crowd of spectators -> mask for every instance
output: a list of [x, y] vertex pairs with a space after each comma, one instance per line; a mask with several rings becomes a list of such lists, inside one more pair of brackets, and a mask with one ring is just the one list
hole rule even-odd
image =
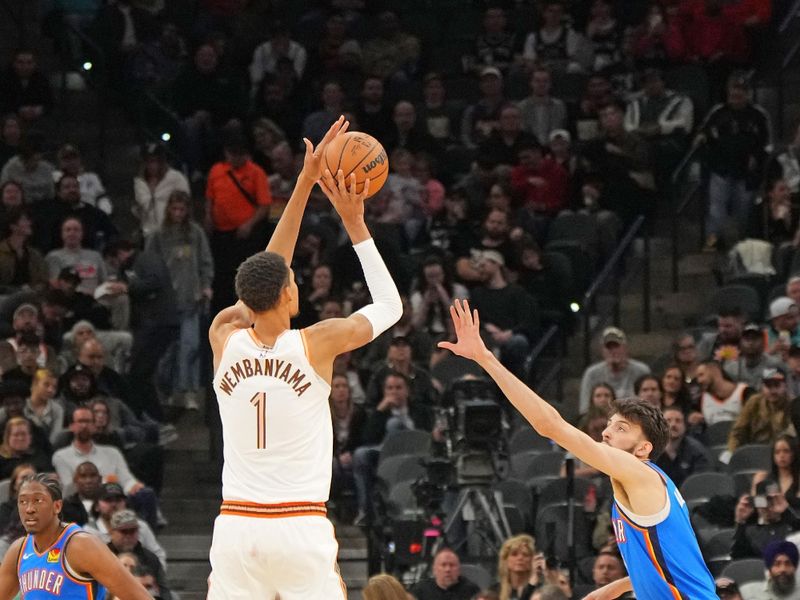
[[[454, 298], [468, 298], [481, 314], [487, 344], [518, 376], [529, 377], [527, 357], [544, 329], [554, 324], [568, 337], [574, 322], [569, 306], [640, 214], [652, 225], [668, 206], [670, 175], [692, 147], [705, 166], [708, 198], [706, 250], [720, 253], [733, 249], [730, 272], [770, 276], [787, 289], [769, 298], [765, 320], [736, 303], [720, 307], [713, 331], [683, 333], [655, 363], [636, 360], [622, 328], [606, 328], [600, 338], [602, 361], [587, 368], [581, 383], [577, 424], [599, 441], [613, 398], [636, 394], [662, 407], [670, 427], [670, 443], [658, 463], [679, 485], [695, 473], [715, 468], [743, 445], [773, 444], [773, 472], [759, 473], [721, 518], [736, 529], [733, 557], [764, 556], [775, 591], [793, 584], [798, 552], [769, 545], [799, 528], [795, 435], [800, 431], [800, 276], [790, 277], [799, 237], [800, 129], [777, 152], [768, 115], [753, 99], [749, 76], [763, 52], [773, 12], [770, 0], [719, 0], [478, 2], [396, 3], [337, 0], [302, 3], [243, 1], [59, 0], [46, 18], [58, 48], [78, 65], [93, 55], [84, 35], [102, 49], [107, 101], [120, 103], [145, 131], [152, 124], [148, 94], [177, 117], [171, 145], [146, 139], [132, 187], [134, 231], [117, 228], [127, 206], [109, 192], [74, 140], [57, 140], [52, 123], [54, 95], [33, 49], [17, 49], [0, 78], [0, 304], [3, 444], [0, 448], [0, 477], [11, 479], [11, 495], [24, 470], [54, 470], [70, 489], [70, 518], [95, 530], [166, 599], [165, 556], [154, 535], [164, 523], [158, 507], [165, 445], [175, 436], [169, 419], [200, 407], [206, 395], [202, 334], [207, 316], [234, 302], [233, 277], [240, 260], [263, 247], [293, 188], [306, 138], [315, 144], [339, 114], [384, 143], [392, 168], [384, 188], [367, 203], [367, 222], [403, 295], [404, 317], [370, 346], [337, 360], [331, 396], [335, 443], [333, 498], [341, 520], [372, 523], [382, 443], [397, 430], [424, 430], [438, 449], [448, 435], [434, 408], [456, 380], [481, 374], [435, 347], [454, 335], [447, 308]], [[309, 202], [292, 266], [301, 296], [295, 327], [349, 314], [367, 302], [360, 270], [324, 197], [316, 191]], [[499, 552], [496, 591], [482, 591], [459, 575], [459, 554], [445, 548], [433, 559], [432, 577], [411, 590], [419, 598], [577, 598], [567, 571], [528, 534], [510, 538]], [[608, 533], [608, 494], [592, 467], [578, 464], [577, 475], [591, 480], [598, 501], [585, 503], [592, 558], [581, 585], [597, 587], [625, 574]], [[4, 540], [20, 531], [12, 511], [2, 504]], [[721, 579], [718, 593], [735, 599], [737, 584]], [[726, 421], [731, 427], [722, 447], [712, 434]], [[563, 234], [580, 222], [581, 235]], [[767, 509], [751, 505], [765, 495]]]

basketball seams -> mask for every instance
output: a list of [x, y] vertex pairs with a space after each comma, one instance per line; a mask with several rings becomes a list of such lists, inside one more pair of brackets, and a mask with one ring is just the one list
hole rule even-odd
[[380, 154], [380, 150], [382, 150], [382, 146], [374, 146], [370, 151], [366, 153], [364, 157], [346, 174], [343, 176], [346, 178], [355, 171], [368, 159], [369, 159], [373, 152], [378, 151], [378, 155]]

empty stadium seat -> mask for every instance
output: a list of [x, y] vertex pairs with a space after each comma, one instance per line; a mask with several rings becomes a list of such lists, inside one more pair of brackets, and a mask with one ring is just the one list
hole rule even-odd
[[680, 486], [680, 491], [690, 511], [695, 507], [708, 501], [712, 496], [719, 495], [734, 495], [734, 480], [730, 475], [725, 473], [704, 472], [690, 475]]

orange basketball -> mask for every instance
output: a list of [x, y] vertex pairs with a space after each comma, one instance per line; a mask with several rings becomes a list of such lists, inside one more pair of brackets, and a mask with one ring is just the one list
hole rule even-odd
[[380, 142], [370, 135], [360, 132], [348, 132], [335, 138], [327, 147], [325, 153], [325, 166], [335, 178], [338, 170], [342, 170], [347, 185], [349, 190], [351, 173], [356, 175], [356, 192], [362, 192], [365, 179], [370, 179], [369, 196], [373, 195], [379, 191], [387, 179], [389, 171], [389, 162], [386, 152]]

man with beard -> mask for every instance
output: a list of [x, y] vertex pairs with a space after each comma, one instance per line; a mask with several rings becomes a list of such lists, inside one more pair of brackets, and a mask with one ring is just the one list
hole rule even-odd
[[737, 358], [732, 358], [724, 361], [723, 368], [733, 379], [739, 382], [743, 382], [756, 389], [760, 387], [762, 382], [762, 374], [765, 369], [778, 367], [782, 364], [779, 358], [765, 353], [765, 337], [758, 323], [749, 323], [742, 329], [739, 345], [739, 354]]
[[740, 447], [751, 444], [771, 444], [781, 434], [797, 435], [791, 417], [790, 399], [787, 392], [786, 377], [783, 368], [764, 368], [762, 375], [762, 383], [760, 393], [755, 394], [746, 402], [741, 411], [729, 434], [728, 449], [732, 452]]
[[73, 410], [70, 430], [73, 434], [72, 444], [53, 453], [52, 462], [61, 481], [73, 481], [78, 465], [88, 460], [94, 463], [104, 479], [115, 477], [127, 495], [131, 505], [151, 526], [156, 527], [158, 522], [157, 514], [158, 510], [156, 497], [152, 489], [148, 488], [132, 474], [124, 457], [119, 450], [111, 446], [97, 444], [92, 440], [95, 431], [93, 414], [88, 407], [78, 407]]
[[768, 571], [768, 577], [766, 582], [752, 582], [744, 584], [741, 589], [742, 595], [750, 600], [800, 600], [800, 588], [796, 584], [796, 573], [798, 562], [798, 548], [794, 543], [782, 540], [770, 543], [764, 550], [765, 565]]
[[696, 372], [696, 378], [703, 391], [700, 403], [700, 410], [689, 414], [688, 421], [691, 426], [697, 426], [705, 423], [706, 427], [721, 421], [735, 421], [738, 417], [748, 398], [752, 395], [753, 391], [746, 383], [736, 383], [723, 371], [719, 362], [709, 359], [699, 365]]
[[[17, 353], [23, 336], [40, 336], [43, 329], [40, 319], [39, 307], [30, 302], [23, 302], [13, 311], [12, 322], [13, 335], [0, 342], [0, 369], [4, 373], [14, 368], [18, 365]], [[41, 341], [36, 352], [36, 363], [38, 367], [56, 369], [57, 353]]]
[[102, 479], [96, 466], [91, 461], [85, 461], [78, 465], [73, 478], [73, 483], [77, 492], [64, 499], [62, 510], [62, 517], [67, 521], [83, 526], [90, 522], [91, 510], [100, 495]]
[[685, 479], [693, 473], [711, 470], [712, 464], [707, 449], [699, 442], [690, 436], [686, 436], [686, 424], [684, 414], [678, 405], [663, 408], [663, 413], [669, 427], [669, 440], [664, 451], [655, 462], [670, 478], [679, 487]]
[[514, 269], [516, 253], [509, 238], [510, 224], [510, 215], [505, 210], [495, 208], [488, 211], [482, 223], [480, 235], [474, 235], [460, 241], [454, 240], [452, 250], [457, 257], [456, 268], [457, 276], [469, 286], [480, 284], [486, 277], [480, 267], [481, 252], [485, 250], [494, 250], [501, 254], [505, 265]]
[[83, 247], [100, 251], [108, 241], [113, 239], [118, 235], [118, 231], [106, 213], [95, 207], [82, 201], [79, 181], [76, 176], [64, 173], [56, 185], [56, 198], [34, 205], [34, 239], [36, 247], [47, 252], [59, 246], [61, 239], [61, 224], [69, 217], [75, 217], [83, 224]]

